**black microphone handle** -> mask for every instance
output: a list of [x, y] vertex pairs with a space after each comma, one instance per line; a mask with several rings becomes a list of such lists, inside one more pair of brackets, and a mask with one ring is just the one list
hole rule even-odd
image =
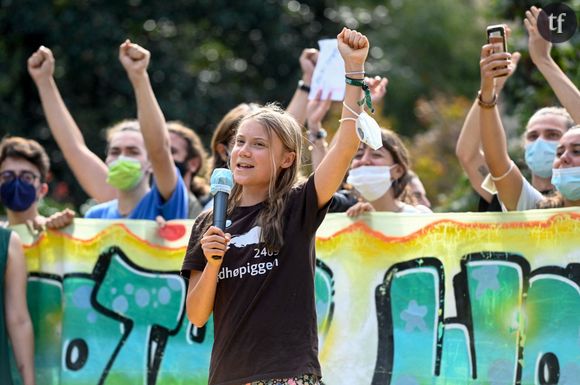
[[[225, 229], [226, 215], [227, 209], [228, 195], [230, 195], [225, 192], [219, 191], [214, 195], [213, 210], [213, 226], [220, 228], [223, 232]], [[221, 256], [212, 256], [213, 259], [221, 259]]]

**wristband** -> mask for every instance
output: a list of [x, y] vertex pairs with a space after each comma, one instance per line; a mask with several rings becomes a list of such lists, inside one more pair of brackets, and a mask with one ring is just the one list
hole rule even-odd
[[361, 87], [364, 92], [364, 96], [361, 100], [356, 103], [360, 106], [365, 105], [370, 109], [373, 114], [375, 110], [372, 105], [372, 100], [370, 95], [370, 91], [364, 79], [355, 79], [345, 76], [345, 80], [346, 84], [352, 86]]
[[298, 83], [298, 89], [299, 89], [308, 93], [309, 93], [311, 89], [310, 86], [306, 84], [303, 80], [299, 80]]
[[313, 142], [317, 140], [323, 139], [327, 137], [327, 132], [325, 129], [321, 128], [315, 133], [310, 132], [312, 131], [308, 131], [306, 132], [310, 141]]
[[478, 105], [482, 108], [487, 109], [491, 109], [495, 107], [497, 103], [497, 95], [498, 94], [494, 93], [493, 98], [491, 102], [484, 102], [481, 97], [481, 91], [478, 91], [477, 99], [478, 101]]

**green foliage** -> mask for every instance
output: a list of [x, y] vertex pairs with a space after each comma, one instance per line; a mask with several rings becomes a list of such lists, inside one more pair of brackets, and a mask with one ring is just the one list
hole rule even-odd
[[298, 58], [303, 48], [315, 46], [319, 36], [335, 36], [339, 29], [338, 25], [324, 16], [325, 9], [333, 4], [323, 1], [310, 1], [309, 5], [277, 0], [249, 0], [242, 2], [219, 0], [126, 1], [98, 0], [22, 0], [16, 1], [4, 0], [0, 12], [0, 95], [1, 132], [34, 138], [46, 147], [51, 158], [54, 180], [65, 180], [71, 187], [70, 192], [77, 206], [86, 198], [67, 167], [47, 128], [35, 87], [26, 70], [26, 59], [41, 45], [51, 47], [56, 59], [55, 77], [66, 103], [80, 127], [89, 147], [98, 154], [104, 154], [105, 142], [102, 133], [103, 129], [122, 119], [136, 117], [136, 108], [130, 84], [117, 57], [119, 44], [128, 38], [152, 51], [152, 61], [149, 69], [154, 89], [167, 119], [178, 119], [196, 130], [208, 144], [214, 126], [229, 109], [242, 102], [255, 101], [259, 102], [278, 101], [286, 105], [300, 76]]

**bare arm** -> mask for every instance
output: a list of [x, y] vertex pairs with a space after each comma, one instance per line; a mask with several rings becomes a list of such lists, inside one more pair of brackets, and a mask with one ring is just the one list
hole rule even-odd
[[[500, 199], [508, 210], [515, 210], [521, 193], [523, 182], [520, 170], [512, 162], [508, 154], [506, 137], [497, 107], [496, 105], [491, 108], [480, 108], [480, 116], [481, 138], [486, 162], [493, 177], [502, 179], [494, 181]], [[482, 48], [482, 58], [480, 62], [481, 72], [481, 102], [490, 103], [496, 99], [493, 79], [508, 72], [509, 68], [504, 68], [506, 59], [509, 58], [509, 54], [503, 53], [492, 54], [493, 47], [488, 44]]]
[[[294, 116], [302, 126], [306, 121], [308, 97], [309, 93], [307, 91], [297, 88], [286, 110], [289, 113]], [[302, 80], [306, 86], [311, 86], [312, 77], [319, 53], [318, 49], [310, 48], [308, 49], [304, 49], [299, 59], [300, 65], [303, 73]]]
[[[188, 318], [192, 324], [198, 327], [202, 327], [208, 320], [213, 310], [217, 285], [219, 271], [229, 242], [231, 238], [229, 234], [225, 234], [217, 227], [211, 226], [206, 232], [200, 241], [207, 263], [202, 273], [194, 270], [191, 271], [186, 302], [186, 310]], [[213, 256], [218, 256], [220, 259], [214, 259]]]
[[550, 54], [552, 44], [541, 36], [537, 27], [537, 20], [541, 10], [533, 6], [526, 13], [526, 17], [524, 23], [529, 35], [528, 44], [531, 59], [547, 81], [562, 105], [569, 112], [576, 124], [580, 124], [580, 92], [552, 58]]
[[309, 136], [308, 140], [311, 142], [310, 146], [311, 150], [312, 170], [315, 171], [326, 155], [328, 144], [325, 137], [317, 138], [317, 135], [322, 128], [322, 121], [326, 115], [332, 103], [330, 96], [325, 100], [321, 100], [322, 89], [318, 93], [316, 98], [308, 102], [307, 113], [307, 125]]
[[[456, 145], [456, 155], [472, 186], [477, 193], [487, 202], [491, 202], [492, 196], [489, 192], [480, 186], [489, 172], [481, 147], [480, 124], [480, 108], [476, 99], [466, 117]], [[495, 92], [499, 96], [504, 86], [506, 81], [515, 71], [518, 63], [521, 56], [519, 52], [512, 53], [512, 60], [508, 67], [509, 70], [508, 75], [495, 79]], [[509, 38], [511, 31], [507, 25], [506, 28]]]
[[65, 104], [63, 100], [53, 77], [55, 62], [52, 52], [47, 48], [42, 46], [28, 58], [28, 70], [37, 87], [45, 116], [52, 134], [77, 180], [88, 195], [100, 202], [108, 201], [116, 198], [116, 190], [105, 183], [107, 176], [107, 167], [103, 161], [87, 147], [81, 132]]
[[157, 187], [160, 193], [165, 199], [169, 199], [176, 187], [178, 179], [171, 153], [169, 134], [164, 116], [154, 94], [147, 71], [150, 59], [150, 52], [128, 40], [119, 47], [119, 59], [126, 70], [134, 90], [137, 103], [139, 124], [143, 136], [149, 159], [152, 165]]
[[[339, 187], [359, 146], [359, 139], [355, 131], [355, 122], [351, 120], [343, 120], [336, 135], [336, 140], [316, 170], [314, 175], [319, 207], [323, 207], [328, 202]], [[359, 72], [363, 70], [369, 47], [368, 39], [363, 34], [344, 28], [337, 37], [339, 50], [344, 60], [346, 72]], [[346, 86], [344, 103], [351, 109], [357, 111], [362, 109], [356, 104], [362, 95], [362, 88], [348, 85]], [[348, 109], [343, 106], [342, 117], [351, 119], [356, 118]]]
[[9, 251], [8, 260], [5, 277], [6, 297], [5, 310], [7, 325], [7, 329], [12, 345], [17, 365], [25, 385], [31, 385], [35, 384], [34, 364], [34, 340], [32, 323], [30, 317], [27, 304], [27, 273], [26, 262], [22, 246], [20, 239], [16, 233], [12, 232], [9, 245]]

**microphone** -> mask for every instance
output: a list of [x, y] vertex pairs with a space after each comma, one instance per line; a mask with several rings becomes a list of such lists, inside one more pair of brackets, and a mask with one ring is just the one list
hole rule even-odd
[[[212, 173], [210, 180], [210, 193], [214, 196], [213, 207], [213, 226], [220, 228], [222, 231], [225, 230], [226, 215], [227, 209], [228, 198], [233, 186], [233, 174], [228, 168], [216, 168]], [[216, 256], [212, 256], [213, 259], [219, 259], [222, 257]]]

